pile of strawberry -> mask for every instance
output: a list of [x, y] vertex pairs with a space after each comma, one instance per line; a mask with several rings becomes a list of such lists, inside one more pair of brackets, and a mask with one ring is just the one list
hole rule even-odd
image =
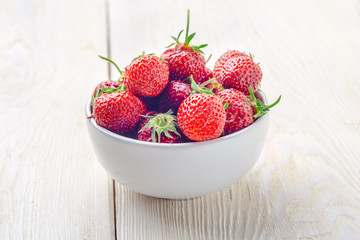
[[176, 41], [159, 57], [151, 54], [147, 55], [143, 54], [132, 61], [123, 72], [112, 60], [100, 57], [112, 63], [120, 71], [120, 77], [118, 81], [105, 81], [98, 84], [93, 94], [92, 109], [93, 117], [98, 125], [116, 133], [143, 141], [165, 143], [178, 143], [192, 141], [204, 141], [213, 139], [236, 132], [250, 125], [259, 117], [263, 115], [279, 102], [280, 97], [272, 105], [264, 105], [261, 100], [255, 98], [254, 92], [258, 90], [262, 79], [262, 73], [259, 64], [255, 63], [252, 56], [236, 50], [230, 50], [221, 55], [215, 64], [213, 71], [206, 67], [206, 62], [202, 50], [207, 44], [198, 46], [190, 45], [190, 41], [194, 38], [195, 33], [188, 35], [189, 23], [189, 12], [188, 10], [185, 40], [182, 44], [179, 40], [183, 30], [175, 37], [171, 37]]

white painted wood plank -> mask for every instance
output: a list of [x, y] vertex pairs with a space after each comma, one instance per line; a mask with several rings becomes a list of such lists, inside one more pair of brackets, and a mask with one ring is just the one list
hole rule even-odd
[[[266, 1], [262, 0], [248, 1], [142, 1], [131, 2], [110, 0], [111, 56], [124, 67], [139, 53], [143, 50], [160, 54], [171, 41], [170, 36], [184, 28], [186, 9], [190, 8], [192, 12], [190, 31], [198, 32], [194, 43], [209, 43], [204, 52], [215, 54], [208, 66], [212, 66], [218, 56], [227, 49], [235, 49], [252, 52], [261, 65], [264, 75], [262, 89], [273, 101], [281, 93], [284, 99], [271, 113], [271, 123], [266, 145], [259, 161], [248, 175], [232, 186], [220, 192], [191, 200], [177, 201], [157, 199], [132, 192], [116, 183], [117, 239], [356, 239], [360, 237], [360, 115], [358, 109], [360, 86], [358, 60], [360, 53], [360, 2], [354, 0], [340, 1]], [[117, 78], [117, 71], [113, 68], [113, 79]]]
[[0, 127], [0, 239], [114, 239], [114, 231], [110, 228], [113, 217], [112, 208], [112, 181], [108, 182], [107, 174], [96, 161], [87, 133], [84, 110], [85, 103], [94, 87], [99, 81], [107, 79], [107, 66], [96, 55], [106, 53], [105, 0], [89, 1], [82, 0], [72, 1], [46, 1], [6, 0], [0, 2]]

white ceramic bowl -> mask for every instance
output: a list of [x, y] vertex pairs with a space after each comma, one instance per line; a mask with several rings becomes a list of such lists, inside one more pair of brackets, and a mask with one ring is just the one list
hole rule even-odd
[[[258, 159], [264, 144], [268, 127], [269, 113], [257, 119], [251, 126], [235, 133], [209, 141], [172, 144], [164, 144], [144, 142], [119, 135], [97, 125], [94, 119], [87, 120], [88, 129], [97, 158], [106, 171], [117, 181], [132, 190], [143, 194], [161, 198], [180, 199], [190, 198], [210, 193], [226, 187], [236, 182], [248, 172]], [[90, 99], [86, 105], [86, 117], [91, 116]], [[267, 105], [267, 99], [263, 93], [257, 92], [257, 96]]]

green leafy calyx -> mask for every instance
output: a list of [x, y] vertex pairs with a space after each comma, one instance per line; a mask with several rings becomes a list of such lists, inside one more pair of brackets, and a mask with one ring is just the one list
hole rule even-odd
[[200, 93], [206, 94], [209, 95], [214, 95], [214, 92], [213, 94], [212, 89], [209, 89], [204, 86], [208, 86], [206, 85], [210, 84], [216, 79], [211, 79], [199, 85], [195, 82], [191, 74], [190, 78], [192, 91], [191, 94]]
[[250, 104], [250, 105], [256, 109], [256, 113], [254, 114], [254, 118], [257, 118], [262, 116], [269, 112], [270, 108], [271, 108], [278, 104], [281, 98], [281, 94], [279, 97], [275, 102], [269, 105], [265, 105], [260, 99], [256, 99], [255, 95], [250, 85], [249, 90], [250, 95], [247, 100]]
[[178, 127], [177, 123], [177, 119], [176, 116], [172, 115], [173, 111], [170, 109], [168, 112], [164, 113], [160, 113], [153, 116], [141, 116], [147, 119], [150, 119], [146, 125], [138, 132], [143, 132], [146, 128], [151, 127], [152, 129], [151, 137], [153, 142], [159, 142], [160, 144], [162, 134], [169, 138], [173, 138], [170, 133], [174, 133], [179, 136], [180, 136], [176, 128]]
[[182, 46], [187, 46], [191, 48], [195, 51], [204, 54], [204, 53], [201, 49], [207, 46], [209, 44], [203, 44], [198, 46], [194, 45], [190, 45], [191, 40], [193, 39], [196, 34], [197, 33], [192, 33], [189, 35], [190, 16], [190, 11], [188, 8], [187, 13], [187, 21], [186, 26], [185, 39], [184, 43], [180, 43], [179, 39], [184, 30], [181, 30], [177, 36], [178, 37], [172, 36], [171, 37], [175, 42], [170, 44], [165, 48], [168, 48], [176, 44]]

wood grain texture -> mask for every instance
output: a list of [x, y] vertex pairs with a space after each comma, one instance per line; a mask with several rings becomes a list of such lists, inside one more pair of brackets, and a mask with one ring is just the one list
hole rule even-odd
[[[122, 66], [126, 66], [130, 60], [143, 50], [160, 54], [171, 41], [170, 37], [185, 27], [185, 12], [190, 6], [192, 13], [190, 32], [198, 32], [194, 43], [208, 43], [205, 53], [214, 55], [208, 66], [212, 67], [217, 57], [228, 48], [252, 52], [261, 65], [264, 74], [262, 89], [272, 101], [281, 93], [283, 101], [271, 112], [271, 122], [266, 144], [257, 164], [248, 175], [235, 184], [219, 192], [193, 199], [178, 201], [151, 198], [133, 192], [116, 183], [116, 222], [118, 239], [360, 239], [360, 115], [358, 109], [360, 86], [358, 60], [360, 53], [360, 2], [355, 0], [339, 1], [285, 1], [281, 0], [229, 1], [142, 1], [130, 2], [110, 0], [111, 56]], [[117, 78], [116, 71], [112, 70], [113, 79]]]
[[112, 189], [112, 181], [108, 182], [107, 174], [96, 161], [87, 133], [84, 112], [85, 103], [95, 85], [102, 79], [107, 80], [107, 67], [96, 55], [106, 52], [106, 43], [105, 2], [101, 0], [91, 1], [46, 1], [6, 0], [0, 2], [0, 126], [0, 239], [114, 239], [114, 233], [110, 222], [113, 218], [111, 198]]

